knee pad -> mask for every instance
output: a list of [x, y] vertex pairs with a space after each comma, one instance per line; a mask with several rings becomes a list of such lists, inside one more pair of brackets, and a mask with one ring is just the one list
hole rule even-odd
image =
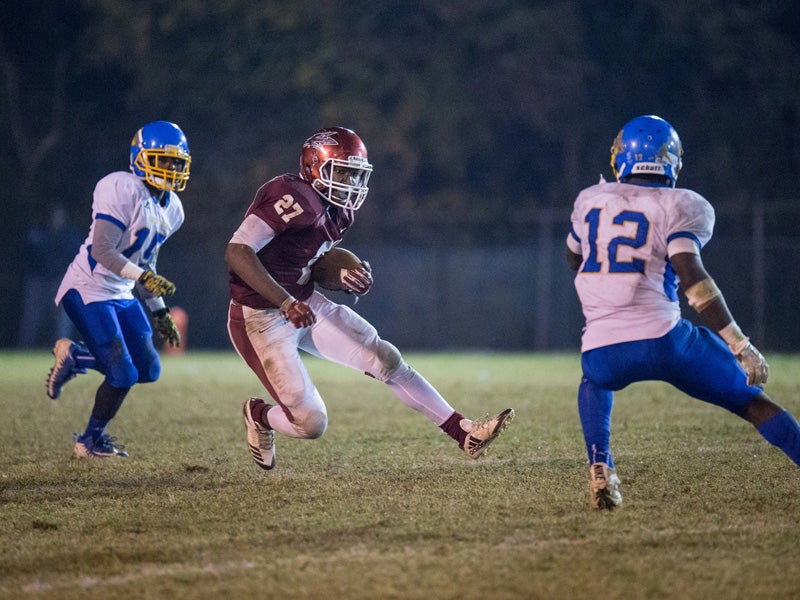
[[399, 350], [392, 344], [382, 339], [377, 342], [376, 355], [381, 367], [381, 373], [377, 374], [372, 374], [377, 380], [386, 381], [392, 378], [405, 367], [407, 367]]
[[109, 365], [106, 374], [106, 378], [109, 384], [116, 388], [129, 388], [139, 381], [139, 373], [131, 362], [124, 361], [122, 362], [116, 362]]
[[139, 380], [139, 374], [130, 357], [126, 351], [121, 340], [116, 338], [109, 343], [94, 349], [96, 359], [100, 366], [100, 370], [104, 374], [109, 385], [116, 388], [130, 388]]
[[327, 414], [323, 411], [312, 409], [300, 415], [295, 415], [294, 425], [303, 438], [310, 439], [315, 439], [321, 437], [327, 429]]
[[156, 354], [150, 362], [145, 365], [138, 368], [138, 376], [139, 374], [138, 383], [144, 383], [153, 382], [158, 380], [160, 376], [161, 366], [158, 356]]

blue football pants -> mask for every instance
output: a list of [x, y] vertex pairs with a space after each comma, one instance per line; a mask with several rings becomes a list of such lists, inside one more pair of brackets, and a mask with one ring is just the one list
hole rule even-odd
[[740, 416], [744, 408], [761, 390], [761, 386], [747, 386], [745, 372], [722, 340], [708, 328], [696, 326], [683, 318], [670, 332], [659, 338], [627, 342], [601, 347], [584, 352], [581, 357], [583, 376], [578, 393], [578, 408], [590, 462], [605, 462], [613, 467], [609, 442], [613, 392], [620, 390], [635, 382], [651, 380], [667, 382], [691, 397], [722, 407]]
[[150, 321], [138, 300], [131, 299], [100, 301], [85, 304], [77, 291], [71, 288], [62, 299], [64, 309], [83, 337], [83, 341], [96, 360], [94, 368], [104, 374], [108, 383], [115, 388], [131, 388], [134, 384], [156, 381], [160, 375], [161, 367], [159, 355], [153, 343]]

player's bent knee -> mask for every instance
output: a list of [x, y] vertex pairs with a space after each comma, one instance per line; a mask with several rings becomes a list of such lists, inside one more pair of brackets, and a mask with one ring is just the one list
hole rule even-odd
[[139, 381], [139, 373], [132, 363], [127, 362], [124, 362], [111, 365], [106, 374], [107, 383], [116, 388], [130, 388]]
[[157, 359], [152, 361], [147, 365], [139, 369], [139, 376], [138, 383], [144, 383], [154, 382], [159, 379], [161, 371], [161, 362]]
[[379, 340], [376, 355], [382, 367], [382, 370], [385, 375], [382, 379], [386, 380], [390, 378], [402, 368], [405, 364], [399, 350], [392, 344], [384, 340]]
[[315, 439], [321, 437], [326, 431], [328, 422], [327, 415], [324, 411], [314, 410], [310, 410], [302, 415], [299, 419], [296, 418], [294, 425], [303, 438], [310, 439]]

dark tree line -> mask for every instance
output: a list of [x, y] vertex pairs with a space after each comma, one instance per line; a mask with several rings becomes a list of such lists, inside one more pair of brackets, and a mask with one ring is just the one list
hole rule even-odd
[[568, 208], [577, 191], [608, 173], [608, 147], [618, 127], [636, 115], [655, 112], [670, 121], [681, 134], [687, 155], [680, 183], [698, 190], [719, 206], [751, 203], [754, 198], [791, 199], [795, 193], [793, 177], [800, 166], [800, 38], [800, 5], [791, 1], [595, 2], [480, 0], [338, 2], [215, 0], [32, 0], [3, 7], [1, 47], [0, 175], [4, 198], [2, 286], [11, 292], [0, 305], [1, 313], [13, 315], [15, 282], [24, 263], [17, 250], [24, 231], [54, 199], [68, 207], [81, 227], [86, 226], [93, 183], [110, 170], [127, 168], [129, 139], [138, 126], [153, 119], [173, 119], [188, 135], [194, 159], [192, 177], [184, 197], [188, 218], [179, 242], [187, 252], [206, 251], [214, 264], [257, 187], [272, 174], [296, 170], [299, 145], [314, 129], [334, 123], [354, 128], [365, 138], [375, 167], [371, 194], [351, 237], [364, 242], [502, 244], [520, 233], [539, 211]]

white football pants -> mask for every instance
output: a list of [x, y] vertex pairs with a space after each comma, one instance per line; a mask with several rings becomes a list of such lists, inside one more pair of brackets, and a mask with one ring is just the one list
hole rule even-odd
[[438, 425], [444, 423], [455, 411], [427, 380], [406, 364], [397, 348], [381, 339], [373, 326], [349, 307], [333, 302], [316, 290], [307, 302], [316, 315], [316, 322], [310, 327], [298, 329], [281, 315], [278, 309], [253, 309], [231, 301], [227, 328], [235, 350], [254, 372], [278, 405], [268, 410], [267, 417], [272, 428], [290, 437], [313, 438], [321, 436], [327, 427], [327, 413], [325, 404], [307, 371], [299, 353], [300, 349], [310, 354], [357, 370], [387, 384], [400, 400]]

